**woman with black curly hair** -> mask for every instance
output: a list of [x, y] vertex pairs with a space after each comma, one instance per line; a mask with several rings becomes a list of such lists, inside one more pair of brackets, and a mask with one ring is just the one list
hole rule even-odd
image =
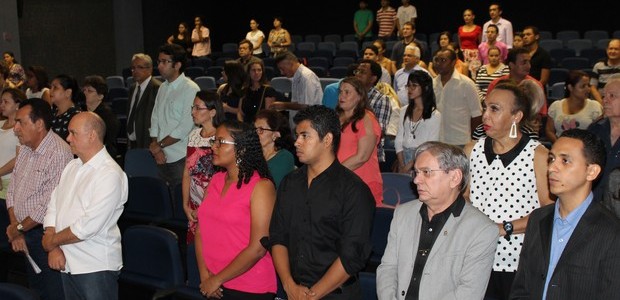
[[225, 170], [214, 174], [208, 186], [205, 198], [198, 209], [198, 229], [195, 236], [196, 254], [201, 281], [200, 286], [201, 293], [208, 297], [231, 299], [273, 299], [276, 291], [276, 275], [271, 256], [263, 246], [261, 240], [268, 237], [270, 220], [275, 200], [275, 188], [264, 157], [256, 129], [252, 125], [228, 120], [219, 126], [211, 143], [213, 151], [213, 164]]

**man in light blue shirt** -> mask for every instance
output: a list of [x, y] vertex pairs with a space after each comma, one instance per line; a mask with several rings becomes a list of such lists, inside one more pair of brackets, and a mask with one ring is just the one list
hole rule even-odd
[[183, 47], [173, 44], [166, 44], [160, 48], [157, 64], [161, 75], [166, 81], [162, 83], [158, 92], [151, 118], [151, 126], [150, 130], [151, 142], [149, 148], [157, 163], [162, 178], [168, 182], [169, 186], [173, 187], [181, 183], [183, 171], [185, 164], [186, 148], [188, 141], [188, 136], [194, 125], [191, 116], [191, 107], [196, 94], [200, 90], [197, 85], [183, 74], [186, 63], [186, 53]]
[[510, 299], [560, 299], [564, 300], [577, 299], [620, 299], [620, 229], [620, 221], [596, 199], [593, 199], [592, 184], [600, 175], [605, 164], [606, 154], [604, 143], [593, 133], [579, 129], [571, 129], [564, 132], [549, 152], [548, 167], [549, 191], [559, 197], [554, 205], [550, 205], [537, 209], [530, 214], [517, 272], [511, 291]]

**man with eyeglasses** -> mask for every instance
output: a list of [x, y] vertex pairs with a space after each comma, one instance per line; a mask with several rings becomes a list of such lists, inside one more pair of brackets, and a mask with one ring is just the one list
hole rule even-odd
[[155, 102], [156, 97], [161, 83], [160, 81], [152, 77], [153, 65], [153, 61], [149, 55], [142, 53], [138, 53], [132, 56], [131, 65], [131, 70], [133, 78], [135, 82], [129, 89], [129, 98], [127, 109], [127, 128], [128, 145], [130, 149], [143, 148], [148, 148], [151, 141], [149, 130], [151, 122], [151, 116]]
[[386, 249], [380, 265], [377, 269], [377, 290], [379, 300], [398, 299], [483, 299], [492, 267], [499, 230], [492, 221], [463, 198], [461, 194], [467, 185], [469, 174], [469, 162], [462, 150], [457, 147], [439, 142], [427, 142], [417, 147], [414, 169], [415, 175], [414, 179], [419, 197], [419, 201], [412, 201], [397, 207], [391, 225]]
[[440, 131], [440, 141], [463, 148], [465, 144], [469, 143], [472, 132], [482, 121], [482, 110], [480, 102], [478, 98], [478, 91], [474, 82], [468, 77], [455, 70], [456, 56], [455, 50], [447, 49], [442, 49], [437, 51], [433, 61], [433, 65], [438, 76], [433, 79], [433, 87], [436, 98], [437, 108], [441, 113], [442, 119]]
[[416, 70], [420, 70], [430, 74], [428, 71], [419, 65], [420, 57], [421, 53], [419, 48], [415, 46], [410, 45], [405, 48], [403, 56], [403, 67], [401, 68], [395, 73], [393, 87], [398, 96], [401, 106], [408, 105], [409, 103], [408, 94], [406, 85], [408, 81], [409, 74]]
[[160, 47], [158, 59], [158, 68], [162, 77], [166, 80], [159, 89], [151, 117], [151, 124], [150, 131], [151, 141], [149, 148], [157, 164], [160, 175], [167, 182], [169, 186], [173, 187], [181, 183], [185, 164], [186, 147], [188, 143], [188, 136], [194, 125], [191, 117], [191, 109], [196, 93], [200, 90], [197, 84], [183, 74], [187, 61], [186, 52], [181, 46], [174, 44], [167, 44]]

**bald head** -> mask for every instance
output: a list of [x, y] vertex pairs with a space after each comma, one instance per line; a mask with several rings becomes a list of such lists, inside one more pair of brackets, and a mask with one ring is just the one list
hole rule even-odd
[[95, 113], [91, 112], [84, 112], [77, 114], [84, 119], [84, 124], [86, 131], [94, 131], [99, 142], [103, 143], [105, 138], [106, 128], [105, 123], [101, 117]]

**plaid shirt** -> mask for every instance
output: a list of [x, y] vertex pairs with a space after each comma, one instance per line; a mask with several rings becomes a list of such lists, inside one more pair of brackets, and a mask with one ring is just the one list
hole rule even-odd
[[29, 217], [34, 221], [42, 224], [52, 192], [59, 182], [61, 174], [64, 168], [73, 158], [69, 145], [59, 136], [50, 130], [36, 149], [23, 145], [21, 146], [16, 160], [14, 169], [7, 193], [7, 208], [13, 207], [13, 209], [16, 219], [20, 222]]
[[385, 153], [383, 147], [384, 141], [384, 137], [389, 123], [392, 110], [390, 101], [387, 96], [378, 91], [375, 87], [372, 87], [368, 93], [368, 97], [370, 106], [376, 117], [380, 125], [382, 133], [382, 137], [378, 147], [378, 159], [381, 163], [385, 161]]

